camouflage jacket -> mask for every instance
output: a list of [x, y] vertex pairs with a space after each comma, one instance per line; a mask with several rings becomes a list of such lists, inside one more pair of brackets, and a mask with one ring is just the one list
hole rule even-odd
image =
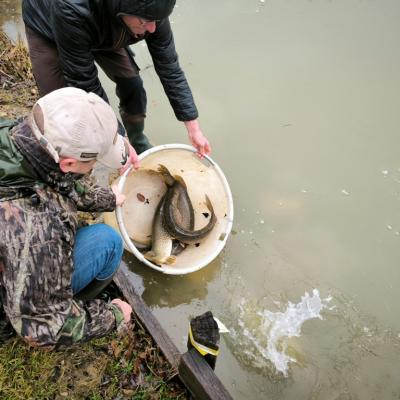
[[109, 188], [102, 188], [93, 184], [87, 176], [61, 173], [54, 162], [34, 139], [27, 123], [23, 122], [13, 127], [0, 122], [0, 225], [0, 287], [5, 312], [17, 333], [33, 345], [44, 346], [59, 346], [103, 336], [123, 322], [123, 316], [118, 307], [100, 300], [80, 301], [73, 298], [71, 287], [71, 280], [74, 267], [72, 257], [77, 224], [77, 211], [112, 211], [115, 207], [115, 196]]

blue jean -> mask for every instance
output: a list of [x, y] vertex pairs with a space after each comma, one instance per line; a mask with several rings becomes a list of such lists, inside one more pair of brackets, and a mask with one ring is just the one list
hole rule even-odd
[[76, 294], [84, 288], [95, 279], [98, 280], [105, 280], [111, 277], [117, 269], [120, 263], [123, 251], [123, 246], [121, 237], [114, 229], [104, 224], [95, 224], [79, 228], [76, 235], [73, 255], [75, 268], [72, 277], [72, 286], [73, 294]]

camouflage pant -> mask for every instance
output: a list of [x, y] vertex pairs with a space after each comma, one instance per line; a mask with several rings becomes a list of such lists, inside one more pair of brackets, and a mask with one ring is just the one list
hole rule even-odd
[[4, 343], [6, 341], [10, 338], [15, 335], [15, 332], [4, 311], [3, 307], [2, 292], [1, 287], [0, 290], [0, 344]]

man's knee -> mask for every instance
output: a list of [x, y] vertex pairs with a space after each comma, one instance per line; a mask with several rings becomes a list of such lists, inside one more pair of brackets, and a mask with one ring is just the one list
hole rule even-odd
[[106, 252], [106, 256], [107, 262], [103, 266], [102, 270], [97, 274], [96, 279], [101, 280], [109, 279], [116, 271], [118, 269], [123, 252], [123, 243], [120, 235], [111, 227], [107, 225], [103, 224], [99, 224], [98, 229], [98, 236], [102, 243], [102, 247]]
[[97, 234], [99, 238], [103, 241], [107, 248], [112, 249], [115, 253], [116, 256], [122, 256], [123, 250], [123, 243], [121, 237], [116, 230], [109, 226], [105, 224], [98, 224], [98, 229]]

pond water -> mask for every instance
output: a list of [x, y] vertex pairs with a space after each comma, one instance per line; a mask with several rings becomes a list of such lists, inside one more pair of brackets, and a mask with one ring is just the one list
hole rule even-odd
[[[213, 147], [212, 156], [225, 172], [234, 196], [235, 213], [234, 230], [223, 253], [211, 264], [198, 272], [184, 276], [165, 276], [136, 262], [132, 255], [123, 258], [134, 273], [136, 287], [181, 351], [185, 351], [189, 319], [210, 309], [231, 331], [221, 337], [221, 353], [217, 361], [216, 373], [235, 399], [400, 399], [400, 291], [400, 159], [399, 155], [400, 61], [400, 2], [393, 0], [296, 0], [218, 0], [179, 0], [171, 18], [181, 62], [192, 88], [200, 113], [200, 122]], [[146, 47], [140, 44], [134, 47], [149, 97], [147, 131], [154, 144], [188, 142], [183, 125], [176, 121], [153, 68]], [[18, 1], [1, 1], [1, 22], [12, 35], [21, 30]], [[113, 86], [105, 79], [109, 94], [113, 93]], [[110, 98], [117, 109], [116, 96]]]

